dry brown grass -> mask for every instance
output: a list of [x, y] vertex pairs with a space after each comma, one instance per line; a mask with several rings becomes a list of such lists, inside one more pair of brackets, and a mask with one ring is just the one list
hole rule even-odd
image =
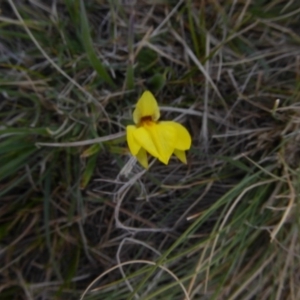
[[[0, 299], [79, 299], [86, 290], [85, 299], [227, 299], [258, 299], [295, 300], [300, 298], [299, 263], [299, 120], [300, 37], [297, 31], [300, 25], [298, 1], [144, 1], [83, 1], [60, 0], [43, 2], [37, 0], [25, 1], [7, 0], [2, 3], [0, 18], [0, 139]], [[168, 167], [152, 159], [150, 170], [144, 170], [130, 158], [124, 136], [126, 125], [131, 124], [131, 112], [138, 97], [146, 89], [150, 89], [157, 97], [164, 119], [174, 119], [188, 126], [194, 141], [185, 167], [173, 157]]]

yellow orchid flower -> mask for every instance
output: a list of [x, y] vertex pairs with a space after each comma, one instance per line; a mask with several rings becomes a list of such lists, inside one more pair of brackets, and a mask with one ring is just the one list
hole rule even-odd
[[173, 121], [159, 121], [160, 113], [157, 102], [153, 95], [150, 91], [145, 91], [139, 100], [133, 113], [133, 120], [136, 125], [128, 125], [126, 129], [127, 141], [131, 154], [136, 157], [139, 162], [144, 168], [148, 168], [148, 163], [147, 152], [158, 159], [165, 164], [168, 164], [170, 158], [173, 153], [177, 156], [180, 161], [187, 164], [185, 150], [189, 149], [191, 145], [191, 136], [185, 127], [178, 123]]

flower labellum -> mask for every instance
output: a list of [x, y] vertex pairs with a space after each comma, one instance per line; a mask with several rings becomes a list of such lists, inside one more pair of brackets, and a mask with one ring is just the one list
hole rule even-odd
[[148, 168], [148, 163], [147, 152], [162, 162], [167, 165], [172, 154], [174, 153], [180, 161], [187, 164], [185, 151], [191, 147], [191, 136], [185, 127], [178, 123], [173, 121], [158, 121], [160, 117], [160, 111], [156, 100], [150, 91], [145, 91], [139, 100], [133, 113], [133, 120], [136, 125], [129, 125], [126, 129], [127, 141], [131, 154], [136, 157], [139, 162], [144, 168]]

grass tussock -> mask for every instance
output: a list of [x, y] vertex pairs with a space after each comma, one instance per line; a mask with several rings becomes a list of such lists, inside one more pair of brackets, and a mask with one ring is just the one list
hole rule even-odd
[[[299, 278], [299, 252], [300, 64], [299, 6], [296, 1], [138, 1], [23, 1], [7, 0], [2, 3], [0, 18], [0, 299], [207, 299], [229, 300], [300, 299]], [[126, 125], [131, 124], [131, 112], [138, 97], [147, 88], [155, 94], [161, 107], [162, 118], [182, 122], [189, 130], [194, 141], [185, 166], [173, 157], [167, 167], [152, 159], [150, 170], [144, 170], [130, 158], [125, 139]]]

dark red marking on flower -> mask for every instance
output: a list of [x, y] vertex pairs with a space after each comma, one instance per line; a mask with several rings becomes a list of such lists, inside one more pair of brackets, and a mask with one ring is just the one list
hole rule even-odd
[[153, 120], [152, 116], [146, 116], [141, 118], [141, 123], [146, 122], [153, 121]]

